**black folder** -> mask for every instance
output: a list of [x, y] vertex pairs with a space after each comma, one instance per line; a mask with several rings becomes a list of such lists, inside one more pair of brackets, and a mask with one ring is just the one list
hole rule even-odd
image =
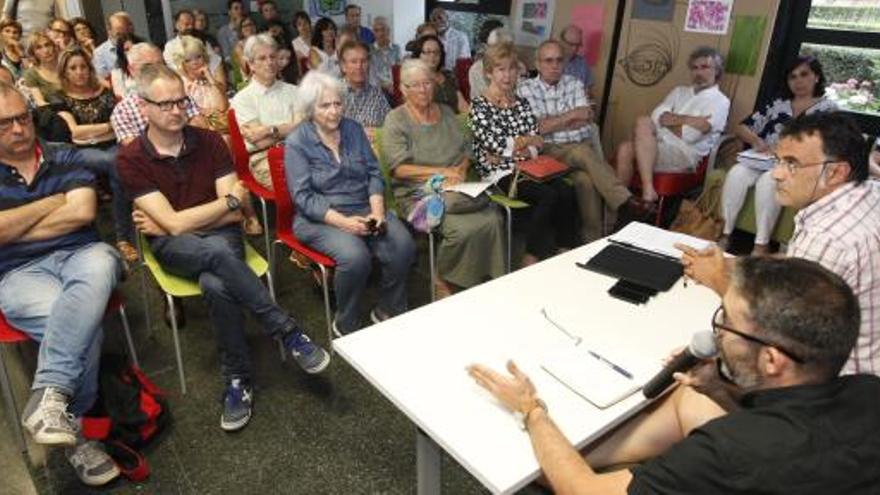
[[616, 278], [625, 280], [661, 292], [670, 289], [683, 274], [683, 268], [679, 260], [627, 245], [611, 243], [584, 264], [578, 264], [580, 267]]

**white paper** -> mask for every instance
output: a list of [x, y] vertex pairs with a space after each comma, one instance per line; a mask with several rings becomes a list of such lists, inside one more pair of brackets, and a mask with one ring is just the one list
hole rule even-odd
[[737, 154], [738, 163], [752, 169], [765, 171], [770, 169], [775, 165], [774, 156], [768, 153], [760, 152], [750, 149]]
[[445, 186], [443, 191], [449, 191], [458, 192], [466, 195], [475, 198], [484, 193], [487, 189], [493, 185], [493, 182], [464, 182], [451, 186]]
[[[591, 353], [591, 350], [583, 345], [567, 346], [549, 357], [541, 364], [541, 368], [575, 393], [599, 408], [607, 408], [632, 394], [641, 388], [641, 384], [634, 376], [628, 377], [616, 370], [607, 362], [601, 360]], [[611, 361], [617, 366], [631, 373], [623, 363]]]
[[677, 243], [684, 244], [699, 250], [709, 247], [712, 243], [703, 239], [680, 233], [665, 230], [654, 226], [639, 222], [632, 222], [610, 237], [611, 241], [636, 247], [678, 259], [683, 255], [681, 251], [673, 246]]

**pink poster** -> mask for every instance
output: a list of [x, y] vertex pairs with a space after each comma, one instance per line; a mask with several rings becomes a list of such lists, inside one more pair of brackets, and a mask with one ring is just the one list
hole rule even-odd
[[574, 7], [572, 11], [571, 24], [578, 26], [583, 31], [584, 37], [583, 42], [582, 53], [590, 66], [595, 66], [599, 59], [603, 34], [604, 22], [604, 6], [601, 4], [588, 4]]

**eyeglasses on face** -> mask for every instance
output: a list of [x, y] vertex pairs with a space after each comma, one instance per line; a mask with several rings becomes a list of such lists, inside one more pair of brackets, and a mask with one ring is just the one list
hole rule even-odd
[[722, 330], [730, 332], [746, 340], [765, 346], [775, 348], [796, 362], [801, 364], [806, 361], [795, 353], [778, 344], [773, 343], [760, 337], [741, 331], [729, 326], [725, 323], [726, 319], [725, 311], [723, 306], [719, 306], [713, 316], [712, 323], [712, 330], [714, 335], [718, 338]]
[[26, 111], [26, 112], [8, 117], [4, 118], [0, 118], [0, 131], [4, 132], [10, 130], [13, 126], [14, 123], [18, 123], [22, 127], [29, 125], [32, 121], [32, 116], [30, 112]]
[[141, 98], [148, 103], [156, 106], [162, 111], [166, 112], [170, 111], [175, 107], [181, 110], [185, 110], [187, 108], [189, 97], [186, 96], [179, 99], [169, 100], [157, 101], [144, 97]]
[[788, 173], [794, 175], [797, 169], [809, 168], [819, 166], [823, 167], [829, 164], [837, 163], [841, 160], [825, 160], [817, 162], [807, 163], [800, 163], [790, 158], [782, 158], [774, 155], [772, 158], [773, 167], [783, 166], [787, 169]]

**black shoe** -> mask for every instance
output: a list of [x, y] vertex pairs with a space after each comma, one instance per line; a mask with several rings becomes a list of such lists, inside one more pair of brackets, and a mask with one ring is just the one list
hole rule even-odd
[[[174, 305], [174, 316], [177, 324], [177, 328], [180, 329], [186, 325], [186, 319], [182, 299], [177, 297], [173, 297]], [[163, 313], [165, 324], [170, 328], [172, 327], [171, 310], [166, 297]]]
[[618, 208], [617, 213], [617, 220], [613, 229], [615, 232], [621, 229], [631, 222], [638, 221], [653, 224], [656, 217], [656, 203], [645, 201], [635, 196], [630, 196], [625, 203]]

